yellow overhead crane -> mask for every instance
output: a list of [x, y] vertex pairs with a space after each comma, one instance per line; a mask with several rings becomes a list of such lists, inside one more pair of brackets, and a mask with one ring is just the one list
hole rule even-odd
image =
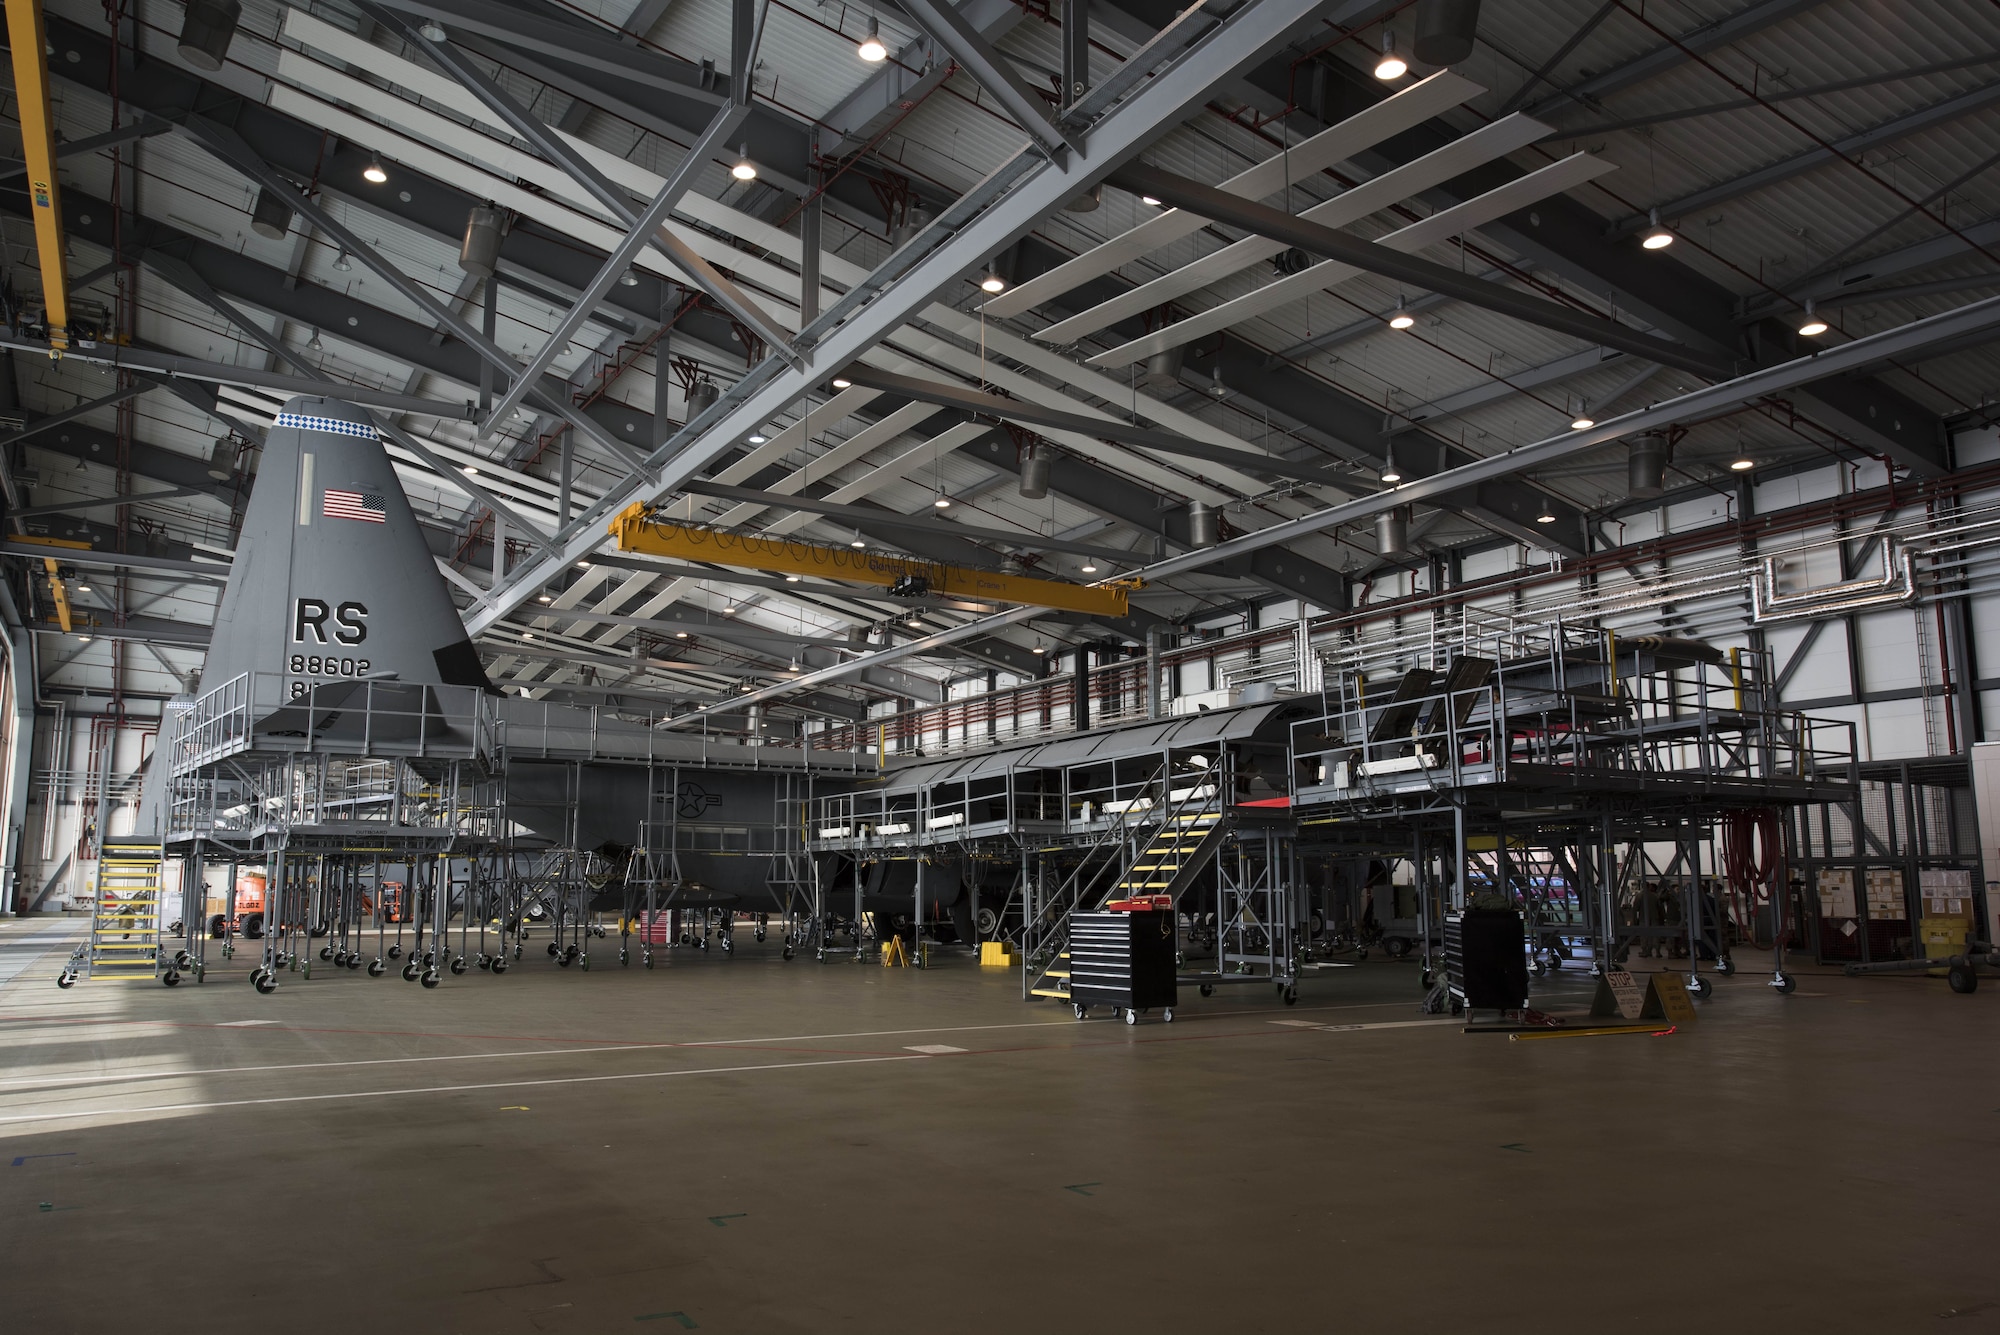
[[807, 575], [894, 588], [905, 581], [922, 579], [927, 592], [957, 597], [1039, 606], [1099, 616], [1125, 617], [1131, 581], [1088, 586], [1028, 576], [999, 573], [958, 566], [678, 523], [649, 515], [646, 505], [632, 504], [608, 525], [620, 551], [756, 570]]
[[6, 0], [7, 23], [32, 216], [34, 220], [51, 358], [60, 357], [70, 344], [66, 266], [55, 155], [54, 126], [49, 102], [46, 57], [47, 45], [41, 0]]

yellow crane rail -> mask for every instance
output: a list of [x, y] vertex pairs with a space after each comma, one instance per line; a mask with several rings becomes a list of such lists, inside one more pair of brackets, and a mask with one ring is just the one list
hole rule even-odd
[[51, 358], [61, 356], [70, 343], [67, 303], [67, 281], [53, 123], [48, 92], [45, 25], [41, 0], [5, 0], [8, 32], [32, 216], [35, 227]]
[[1098, 616], [1123, 617], [1129, 613], [1128, 585], [1112, 584], [1087, 586], [855, 550], [687, 525], [651, 516], [643, 504], [627, 506], [608, 526], [620, 551], [764, 571], [801, 574], [888, 587], [914, 576], [925, 580], [929, 592], [948, 596], [1046, 607]]

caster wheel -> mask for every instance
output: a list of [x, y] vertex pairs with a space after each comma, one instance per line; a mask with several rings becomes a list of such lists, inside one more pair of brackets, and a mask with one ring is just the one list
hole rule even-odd
[[494, 959], [491, 966], [491, 972], [496, 975], [504, 974], [508, 967], [508, 963], [504, 957]]
[[385, 960], [378, 958], [369, 963], [367, 967], [368, 975], [372, 977], [382, 977], [387, 971], [387, 964]]
[[1123, 1012], [1123, 1020], [1129, 1026], [1135, 1026], [1138, 1021], [1138, 1014], [1136, 1009], [1126, 1008]]
[[278, 969], [283, 969], [289, 967], [295, 962], [294, 957], [283, 952], [279, 952], [274, 957], [274, 966]]
[[760, 943], [766, 940], [767, 934], [765, 930], [760, 928], [753, 932], [754, 940]]
[[1964, 965], [1954, 965], [1949, 968], [1947, 976], [1948, 985], [1955, 994], [1971, 994], [1977, 990], [1978, 976], [1974, 968]]
[[421, 985], [427, 989], [434, 989], [439, 985], [440, 979], [437, 969], [426, 969], [421, 976]]
[[1423, 988], [1426, 992], [1430, 991], [1434, 985], [1434, 977], [1432, 971], [1426, 967], [1421, 974], [1421, 980]]
[[460, 956], [453, 959], [449, 967], [451, 972], [455, 975], [463, 975], [467, 969], [467, 962], [464, 957]]
[[490, 971], [494, 960], [487, 956], [482, 954], [477, 957], [477, 967], [483, 971]]
[[513, 959], [517, 961], [522, 957], [522, 949], [518, 944], [513, 951]]
[[556, 955], [556, 961], [561, 968], [568, 968], [573, 961], [573, 957], [566, 953]]
[[406, 964], [401, 971], [402, 978], [406, 981], [416, 981], [420, 973], [419, 965], [412, 961]]
[[[331, 957], [332, 961], [337, 967], [345, 965], [347, 957], [347, 952], [343, 949], [333, 951]], [[326, 958], [324, 951], [322, 957]]]
[[826, 953], [824, 949], [816, 949], [815, 956], [817, 962], [824, 962], [826, 958]]
[[1731, 959], [1725, 956], [1716, 962], [1716, 971], [1726, 977], [1734, 975], [1736, 967]]
[[323, 962], [332, 960], [335, 951], [330, 947], [322, 947], [319, 952], [319, 957]]
[[1200, 985], [1199, 991], [1201, 996], [1206, 997], [1213, 997], [1215, 989], [1213, 985], [1205, 983]]
[[788, 944], [783, 949], [781, 953], [782, 959], [787, 960], [794, 958], [794, 948]]
[[363, 963], [361, 957], [357, 954], [350, 954], [346, 963], [346, 967], [351, 970], [357, 970], [361, 968]]
[[623, 948], [619, 952], [619, 961], [621, 966], [629, 964], [629, 951]]
[[173, 969], [168, 969], [161, 977], [162, 984], [170, 988], [178, 985], [182, 978], [179, 972]]
[[185, 951], [177, 951], [173, 958], [176, 967], [184, 971], [189, 969], [193, 962], [192, 957]]
[[1688, 987], [1689, 992], [1699, 999], [1705, 999], [1713, 992], [1713, 986], [1705, 976], [1697, 975], [1692, 975], [1689, 980]]
[[1538, 960], [1534, 960], [1529, 963], [1528, 968], [1528, 972], [1531, 976], [1538, 977], [1542, 976], [1545, 972], [1545, 967], [1542, 962]]
[[547, 952], [549, 956], [555, 957], [561, 954], [561, 948], [553, 941], [547, 945]]
[[1072, 1008], [1074, 1016], [1077, 1020], [1083, 1020], [1087, 1013], [1087, 1006], [1073, 1003]]
[[280, 984], [274, 977], [267, 975], [258, 975], [255, 980], [255, 988], [261, 994], [267, 995], [277, 990]]
[[1174, 1012], [1172, 1008], [1164, 1008], [1162, 1015], [1162, 1019], [1164, 1023], [1172, 1023], [1174, 1019]]
[[403, 953], [401, 945], [393, 945], [388, 948], [387, 955], [387, 959], [394, 960], [400, 958]]
[[1284, 993], [1284, 1004], [1288, 1006], [1295, 1005], [1299, 999], [1295, 988], [1287, 988]]
[[1770, 986], [1782, 995], [1787, 995], [1794, 991], [1796, 986], [1796, 980], [1790, 975], [1780, 972], [1773, 979]]

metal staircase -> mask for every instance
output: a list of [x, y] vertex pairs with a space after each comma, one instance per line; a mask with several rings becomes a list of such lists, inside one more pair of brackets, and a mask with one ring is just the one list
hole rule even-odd
[[1232, 782], [1226, 756], [1203, 756], [1204, 766], [1175, 772], [1172, 760], [1164, 762], [1147, 787], [1148, 795], [1129, 802], [1109, 827], [1084, 849], [1083, 856], [1024, 932], [1023, 966], [1026, 996], [1068, 1000], [1070, 926], [1076, 913], [1097, 911], [1113, 900], [1163, 894], [1176, 903], [1214, 859], [1229, 830], [1227, 798]]
[[88, 981], [154, 980], [159, 950], [160, 931], [162, 847], [158, 844], [105, 844], [100, 851], [85, 975]]

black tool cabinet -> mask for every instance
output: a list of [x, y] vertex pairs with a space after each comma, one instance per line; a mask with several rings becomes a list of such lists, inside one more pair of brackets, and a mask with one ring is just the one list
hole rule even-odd
[[1528, 986], [1524, 925], [1518, 910], [1470, 910], [1445, 916], [1443, 927], [1446, 979], [1454, 1002], [1467, 1008], [1517, 1010], [1526, 1005]]
[[1078, 1019], [1083, 1018], [1091, 1005], [1108, 1004], [1130, 1024], [1135, 1024], [1139, 1013], [1159, 1007], [1164, 1021], [1171, 1022], [1177, 997], [1176, 917], [1170, 910], [1122, 912], [1084, 912], [1073, 915], [1069, 955], [1069, 996]]

